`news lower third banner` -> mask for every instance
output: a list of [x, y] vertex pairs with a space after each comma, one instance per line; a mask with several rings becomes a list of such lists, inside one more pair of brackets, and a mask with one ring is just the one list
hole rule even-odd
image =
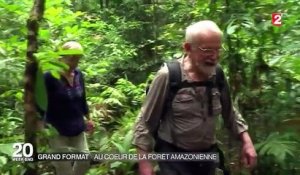
[[[197, 161], [214, 162], [219, 163], [219, 154], [215, 152], [204, 153], [198, 152], [196, 153], [153, 153], [143, 154], [121, 153], [38, 153], [36, 159], [38, 161], [86, 161], [90, 160], [95, 161], [137, 161], [141, 160], [160, 161]], [[33, 161], [33, 157], [26, 157], [23, 156], [19, 157], [12, 157], [12, 161]]]

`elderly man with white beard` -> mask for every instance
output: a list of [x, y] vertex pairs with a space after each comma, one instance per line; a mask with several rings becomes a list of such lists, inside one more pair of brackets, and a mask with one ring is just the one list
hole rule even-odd
[[[184, 153], [201, 152], [215, 152], [219, 150], [216, 143], [216, 126], [217, 118], [220, 114], [224, 121], [225, 126], [229, 129], [234, 137], [242, 142], [242, 147], [241, 160], [246, 168], [253, 168], [256, 163], [256, 152], [250, 137], [247, 131], [248, 127], [245, 121], [237, 110], [232, 105], [228, 84], [222, 70], [218, 64], [219, 60], [219, 54], [222, 47], [222, 33], [218, 26], [212, 21], [204, 20], [193, 24], [187, 27], [185, 35], [185, 42], [183, 43], [184, 53], [183, 57], [170, 63], [165, 64], [158, 72], [152, 82], [135, 125], [133, 143], [136, 147], [139, 154], [147, 154], [156, 151], [157, 153], [176, 152]], [[158, 163], [161, 175], [214, 175], [217, 165], [215, 162], [205, 162], [193, 161], [189, 162], [167, 161], [162, 161]], [[154, 175], [152, 164], [149, 160], [139, 160], [139, 175]], [[176, 83], [175, 79], [179, 79], [180, 83]], [[174, 69], [179, 71], [174, 74]]]

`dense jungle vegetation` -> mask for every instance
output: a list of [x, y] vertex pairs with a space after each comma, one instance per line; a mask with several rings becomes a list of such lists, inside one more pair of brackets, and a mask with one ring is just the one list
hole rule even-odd
[[[44, 88], [41, 76], [43, 71], [51, 70], [55, 73], [65, 65], [58, 64], [56, 50], [64, 41], [77, 40], [83, 45], [85, 52], [79, 66], [85, 75], [87, 95], [91, 116], [97, 126], [94, 134], [88, 136], [90, 150], [94, 152], [111, 151], [132, 153], [135, 151], [131, 144], [132, 128], [143, 100], [147, 80], [151, 78], [163, 63], [181, 55], [185, 28], [193, 22], [204, 19], [214, 20], [224, 32], [224, 46], [227, 50], [221, 54], [221, 63], [229, 80], [234, 102], [249, 124], [250, 132], [257, 150], [259, 163], [255, 170], [248, 172], [243, 169], [238, 161], [239, 151], [239, 143], [230, 138], [221, 125], [218, 129], [220, 143], [226, 153], [227, 161], [235, 175], [253, 174], [258, 175], [293, 175], [300, 174], [300, 27], [300, 0], [209, 0], [80, 0], [41, 0], [45, 7], [39, 17], [30, 14], [36, 0], [0, 0], [0, 129], [0, 175], [20, 175], [34, 165], [11, 161], [12, 144], [37, 137], [38, 151], [47, 151], [45, 140], [54, 133], [51, 128], [35, 132], [36, 125], [33, 121], [37, 116], [29, 109], [34, 109], [24, 95], [33, 86], [35, 90], [35, 101], [44, 107], [47, 100], [43, 92]], [[92, 166], [88, 175], [134, 175], [135, 162], [107, 161]], [[30, 20], [38, 20], [38, 30], [37, 43], [33, 42], [32, 38], [27, 38]], [[270, 21], [273, 12], [282, 12], [282, 26], [273, 26]], [[39, 174], [51, 174], [51, 169], [45, 161], [38, 164]], [[30, 50], [28, 43], [37, 44], [35, 58], [28, 54]], [[33, 63], [36, 69], [30, 69]]]

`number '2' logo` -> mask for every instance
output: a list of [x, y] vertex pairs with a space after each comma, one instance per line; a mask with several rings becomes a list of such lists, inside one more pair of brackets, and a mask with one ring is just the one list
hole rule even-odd
[[32, 144], [28, 143], [15, 143], [14, 142], [13, 147], [15, 150], [12, 155], [12, 157], [17, 158], [25, 157], [27, 158], [32, 157], [33, 153], [33, 148]]
[[272, 24], [275, 26], [281, 26], [282, 24], [282, 13], [272, 13]]

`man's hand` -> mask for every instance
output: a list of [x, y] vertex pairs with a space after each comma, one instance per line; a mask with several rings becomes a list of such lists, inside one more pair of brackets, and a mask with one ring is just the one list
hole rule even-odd
[[[153, 171], [152, 165], [150, 161], [148, 160], [140, 160], [139, 163], [139, 175], [155, 175]], [[147, 154], [147, 152], [138, 148], [137, 149], [138, 154]]]
[[247, 132], [243, 132], [242, 134], [241, 132], [241, 138], [243, 143], [242, 147], [241, 160], [242, 163], [245, 168], [251, 169], [255, 167], [257, 162], [257, 154], [250, 137], [248, 133]]
[[88, 120], [86, 123], [86, 132], [90, 134], [92, 134], [94, 131], [94, 126], [95, 126], [93, 121], [92, 120]]
[[139, 175], [154, 175], [154, 174], [151, 162], [148, 160], [142, 160], [140, 161], [139, 162]]
[[251, 169], [255, 167], [256, 166], [257, 156], [256, 152], [252, 143], [250, 144], [243, 144], [242, 151], [241, 160], [245, 168], [247, 168]]

